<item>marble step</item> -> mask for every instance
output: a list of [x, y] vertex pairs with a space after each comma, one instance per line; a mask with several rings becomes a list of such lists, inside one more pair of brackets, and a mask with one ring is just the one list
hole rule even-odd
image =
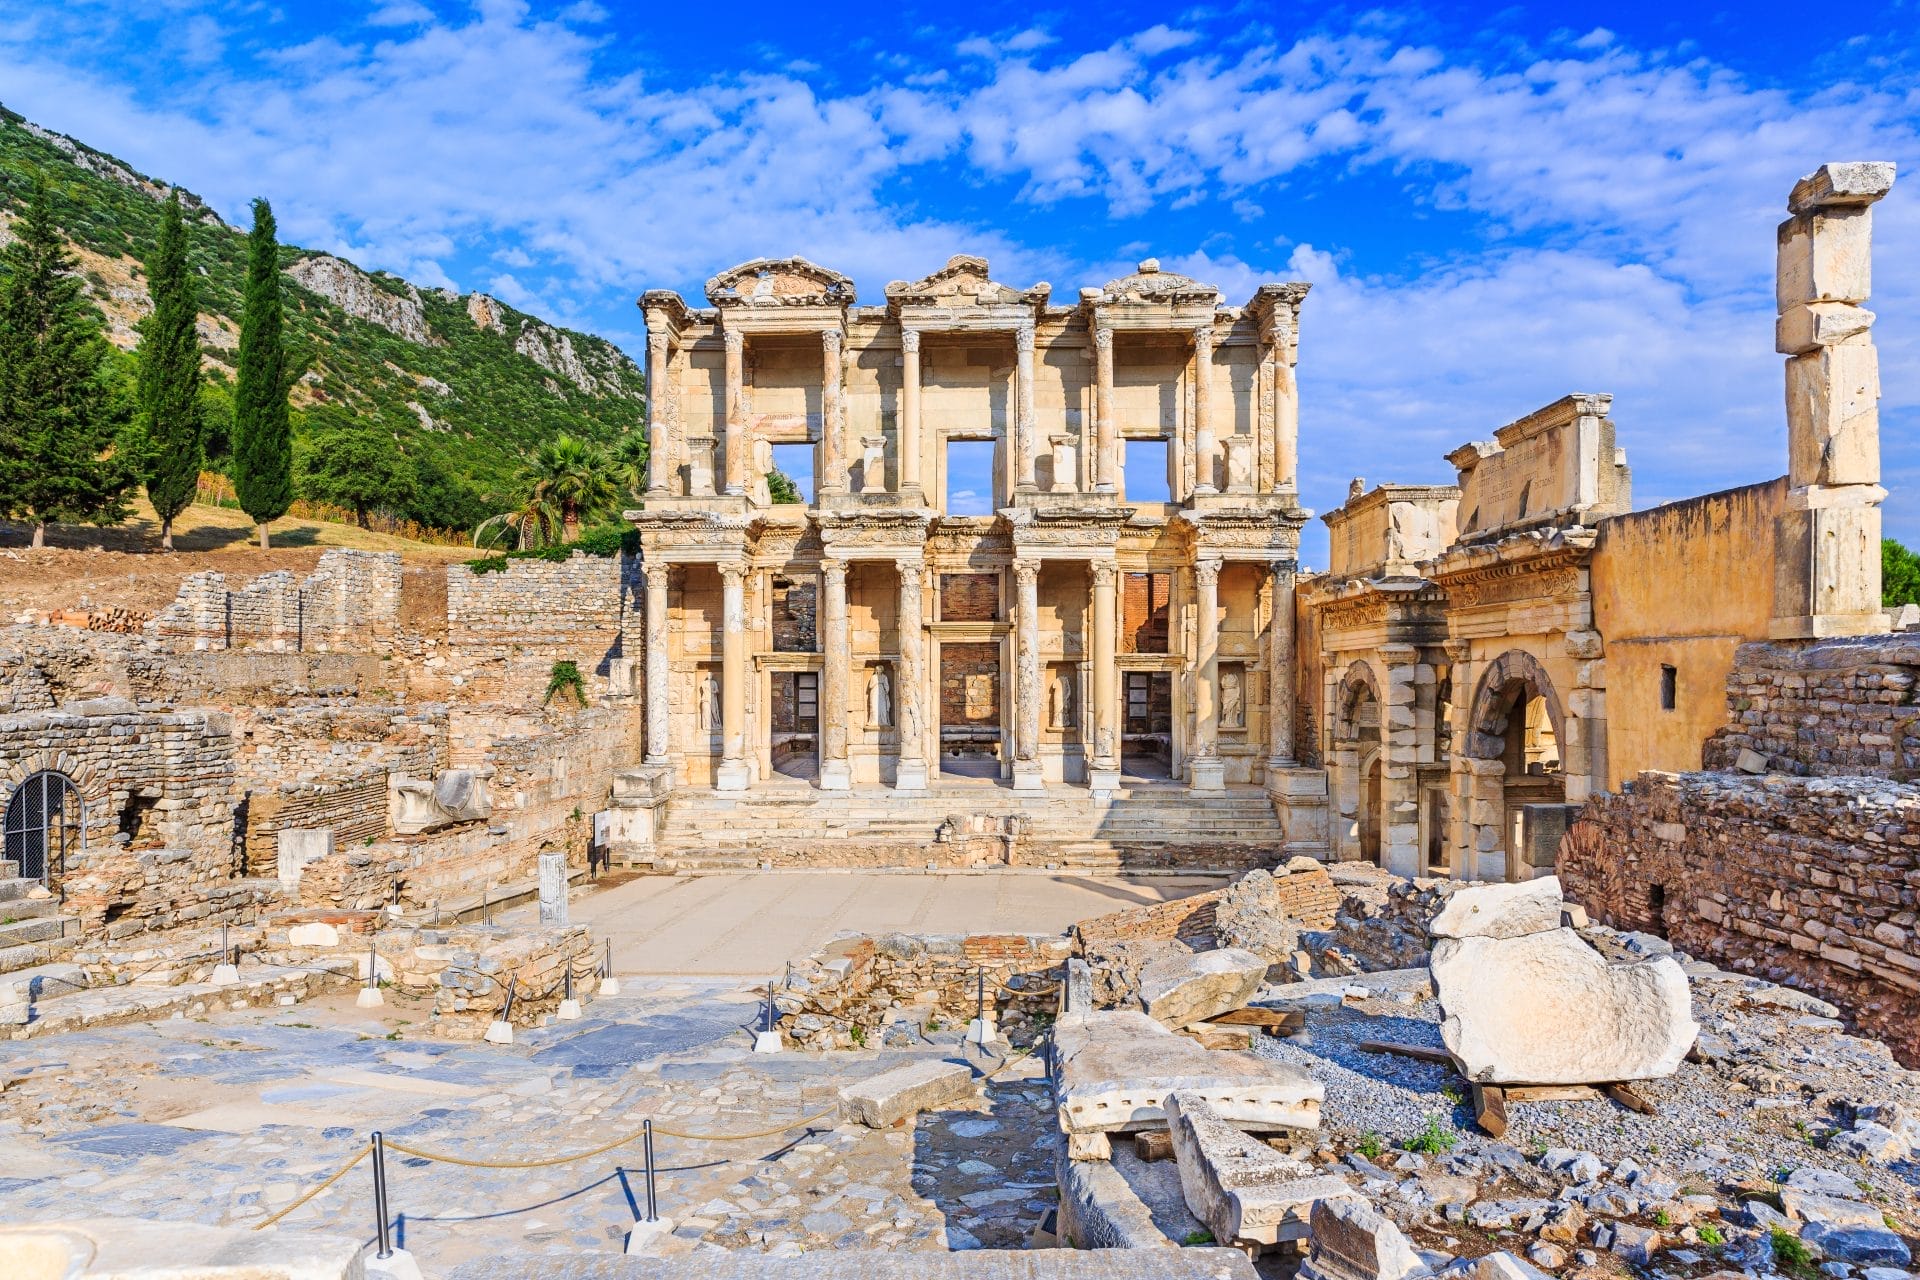
[[[17, 919], [9, 923], [0, 923], [0, 950], [24, 944], [61, 940], [64, 936], [68, 918], [55, 915], [43, 915]], [[6, 913], [0, 909], [0, 922], [6, 919]]]

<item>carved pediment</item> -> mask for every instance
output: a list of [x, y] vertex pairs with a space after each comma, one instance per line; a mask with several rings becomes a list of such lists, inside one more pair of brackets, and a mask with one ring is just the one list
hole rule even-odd
[[1158, 259], [1148, 259], [1140, 263], [1136, 272], [1107, 283], [1101, 292], [1100, 302], [1107, 305], [1183, 305], [1202, 304], [1217, 307], [1222, 297], [1216, 287], [1195, 281], [1189, 277], [1161, 270]]
[[992, 281], [986, 259], [970, 255], [955, 255], [941, 269], [916, 282], [896, 281], [888, 284], [885, 291], [890, 306], [931, 306], [940, 307], [1045, 305], [1050, 295], [1050, 285], [1041, 282], [1023, 290]]
[[755, 259], [719, 273], [706, 283], [706, 298], [715, 307], [847, 306], [855, 302], [855, 286], [849, 278], [801, 258], [794, 257], [783, 259]]

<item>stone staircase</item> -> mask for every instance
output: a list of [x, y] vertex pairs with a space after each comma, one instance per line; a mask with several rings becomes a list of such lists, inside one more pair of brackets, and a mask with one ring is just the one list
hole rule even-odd
[[66, 961], [77, 944], [77, 920], [62, 914], [58, 896], [31, 897], [40, 881], [20, 877], [18, 863], [0, 860], [0, 1026], [26, 1021], [26, 1004], [65, 997], [88, 987], [83, 970]]
[[[879, 787], [827, 793], [797, 786], [724, 794], [701, 788], [679, 789], [668, 798], [659, 854], [682, 870], [750, 870], [771, 857], [782, 865], [847, 866], [923, 867], [937, 827], [950, 815], [1023, 818], [1022, 836], [1015, 850], [1015, 865], [1084, 870], [1225, 870], [1284, 861], [1284, 832], [1265, 791], [1251, 787], [1203, 794], [1164, 784], [1122, 789], [1104, 803], [1073, 787], [1031, 795], [992, 785], [967, 783], [938, 785], [922, 795], [904, 795]], [[857, 855], [845, 842], [858, 842]]]

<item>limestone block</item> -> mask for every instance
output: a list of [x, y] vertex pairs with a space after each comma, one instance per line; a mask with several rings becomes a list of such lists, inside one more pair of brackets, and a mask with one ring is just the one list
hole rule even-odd
[[1306, 1237], [1313, 1206], [1328, 1198], [1356, 1198], [1356, 1193], [1344, 1176], [1316, 1175], [1312, 1167], [1282, 1154], [1225, 1122], [1207, 1101], [1190, 1094], [1174, 1093], [1166, 1102], [1170, 1133], [1186, 1205], [1212, 1232], [1217, 1243], [1267, 1245]]
[[1448, 1266], [1441, 1274], [1445, 1280], [1547, 1280], [1546, 1274], [1527, 1261], [1508, 1251], [1502, 1250], [1474, 1258], [1463, 1258]]
[[1338, 1198], [1322, 1200], [1313, 1207], [1310, 1217], [1311, 1253], [1298, 1272], [1299, 1280], [1399, 1280], [1428, 1274], [1428, 1269], [1398, 1226], [1362, 1201]]
[[1183, 1027], [1247, 1006], [1264, 980], [1269, 962], [1261, 956], [1238, 948], [1224, 948], [1208, 952], [1169, 955], [1151, 963], [1141, 970], [1139, 996], [1147, 1013], [1166, 1027]]
[[946, 1061], [926, 1061], [906, 1064], [842, 1088], [839, 1095], [846, 1118], [876, 1129], [889, 1128], [922, 1111], [942, 1105], [973, 1090], [973, 1070], [965, 1064]]
[[1112, 1011], [1062, 1017], [1056, 1024], [1055, 1035], [1060, 1125], [1069, 1135], [1104, 1133], [1162, 1127], [1168, 1122], [1164, 1102], [1175, 1091], [1187, 1092], [1209, 1103], [1228, 1124], [1316, 1129], [1325, 1087], [1297, 1068], [1248, 1055], [1211, 1052], [1137, 1011]]
[[1801, 178], [1791, 191], [1788, 202], [1789, 211], [1798, 214], [1821, 208], [1870, 205], [1888, 193], [1895, 179], [1896, 167], [1892, 162], [1873, 162], [1858, 161], [1825, 163], [1814, 173]]
[[1066, 975], [1063, 987], [1061, 1013], [1070, 1014], [1093, 1013], [1094, 1007], [1092, 970], [1085, 960], [1076, 958], [1066, 961]]
[[1871, 210], [1865, 207], [1845, 207], [1793, 216], [1780, 224], [1777, 233], [1776, 311], [1783, 314], [1795, 306], [1818, 302], [1860, 303], [1871, 295]]
[[339, 931], [335, 926], [321, 922], [312, 922], [292, 926], [289, 930], [288, 941], [291, 946], [332, 947], [339, 945], [340, 939]]
[[128, 1218], [96, 1218], [26, 1224], [0, 1224], [0, 1275], [11, 1277], [60, 1277], [65, 1280], [161, 1274], [198, 1280], [250, 1280], [267, 1275], [291, 1280], [360, 1280], [364, 1273], [361, 1239], [275, 1229], [255, 1232], [246, 1228]]
[[315, 860], [329, 856], [334, 852], [334, 834], [331, 828], [315, 828], [305, 829], [289, 828], [278, 832], [276, 840], [276, 873], [282, 888], [292, 894], [298, 887], [304, 867]]
[[1467, 885], [1452, 892], [1427, 928], [1434, 938], [1486, 937], [1499, 939], [1521, 937], [1560, 928], [1563, 898], [1560, 882], [1555, 875], [1524, 882]]
[[1793, 485], [1878, 484], [1879, 476], [1878, 402], [1881, 392], [1876, 348], [1863, 337], [1795, 356], [1786, 361], [1786, 403], [1789, 433], [1790, 480]]
[[1671, 956], [1614, 966], [1570, 929], [1563, 928], [1516, 938], [1471, 937], [1439, 941], [1430, 964], [1443, 1015], [1442, 1040], [1464, 1076], [1482, 1083], [1568, 1084], [1639, 1080], [1671, 1076], [1698, 1035], [1685, 974]]
[[538, 858], [538, 917], [542, 925], [566, 925], [568, 921], [568, 894], [569, 882], [565, 854], [557, 853], [541, 853]]
[[1772, 638], [1803, 638], [1834, 635], [1881, 634], [1889, 621], [1881, 606], [1879, 562], [1882, 514], [1866, 497], [1883, 493], [1876, 485], [1821, 492], [1822, 498], [1858, 493], [1863, 497], [1858, 505], [1835, 503], [1789, 508], [1776, 516], [1774, 615], [1769, 627]]
[[1875, 318], [1872, 312], [1850, 303], [1819, 302], [1796, 305], [1776, 318], [1776, 348], [1781, 354], [1796, 355], [1807, 353], [1821, 347], [1836, 345], [1870, 330]]
[[1742, 748], [1736, 756], [1735, 767], [1740, 772], [1756, 775], [1767, 773], [1767, 757], [1749, 748]]

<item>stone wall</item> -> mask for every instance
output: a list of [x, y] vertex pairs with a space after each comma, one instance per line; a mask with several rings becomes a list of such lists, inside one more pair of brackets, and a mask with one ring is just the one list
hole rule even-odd
[[284, 570], [267, 573], [238, 588], [230, 588], [223, 573], [205, 572], [187, 578], [174, 602], [146, 625], [145, 633], [181, 650], [259, 649], [296, 652], [350, 649], [367, 651], [391, 640], [398, 633], [402, 590], [401, 555], [337, 550], [323, 553], [314, 572], [303, 580]]
[[1920, 641], [1906, 634], [1821, 641], [1810, 645], [1759, 643], [1740, 646], [1725, 684], [1729, 723], [1709, 738], [1703, 753], [1707, 770], [1736, 768], [1744, 750], [1764, 757], [1764, 771], [1802, 776], [1868, 775], [1902, 781], [1920, 780], [1920, 705], [1916, 705], [1916, 676], [1920, 674]]
[[577, 552], [565, 561], [508, 560], [503, 568], [481, 573], [458, 565], [447, 570], [447, 642], [473, 657], [489, 653], [538, 659], [575, 661], [583, 673], [607, 674], [609, 658], [623, 656], [623, 632], [630, 616], [638, 617], [640, 572], [637, 558], [629, 556], [592, 556]]
[[963, 1025], [975, 1016], [983, 973], [986, 1002], [991, 1014], [1010, 1027], [1058, 1007], [1057, 987], [1073, 947], [1066, 938], [1049, 935], [976, 935], [914, 936], [893, 934], [842, 939], [793, 968], [792, 984], [775, 996], [778, 1006], [789, 1016], [783, 1025], [797, 1045], [814, 1048], [846, 1047], [880, 1040], [886, 1022], [905, 1017], [919, 1025], [931, 1017], [946, 1026]]
[[1920, 905], [1920, 789], [1870, 778], [1747, 777], [1730, 774], [1648, 772], [1631, 781], [1622, 793], [1595, 796], [1561, 846], [1558, 869], [1568, 896], [1604, 924], [1668, 936], [1677, 947], [1723, 966], [1801, 988], [1837, 1004], [1859, 1028], [1888, 1041], [1904, 1064], [1920, 1066], [1920, 943], [1915, 942], [1916, 907]]

